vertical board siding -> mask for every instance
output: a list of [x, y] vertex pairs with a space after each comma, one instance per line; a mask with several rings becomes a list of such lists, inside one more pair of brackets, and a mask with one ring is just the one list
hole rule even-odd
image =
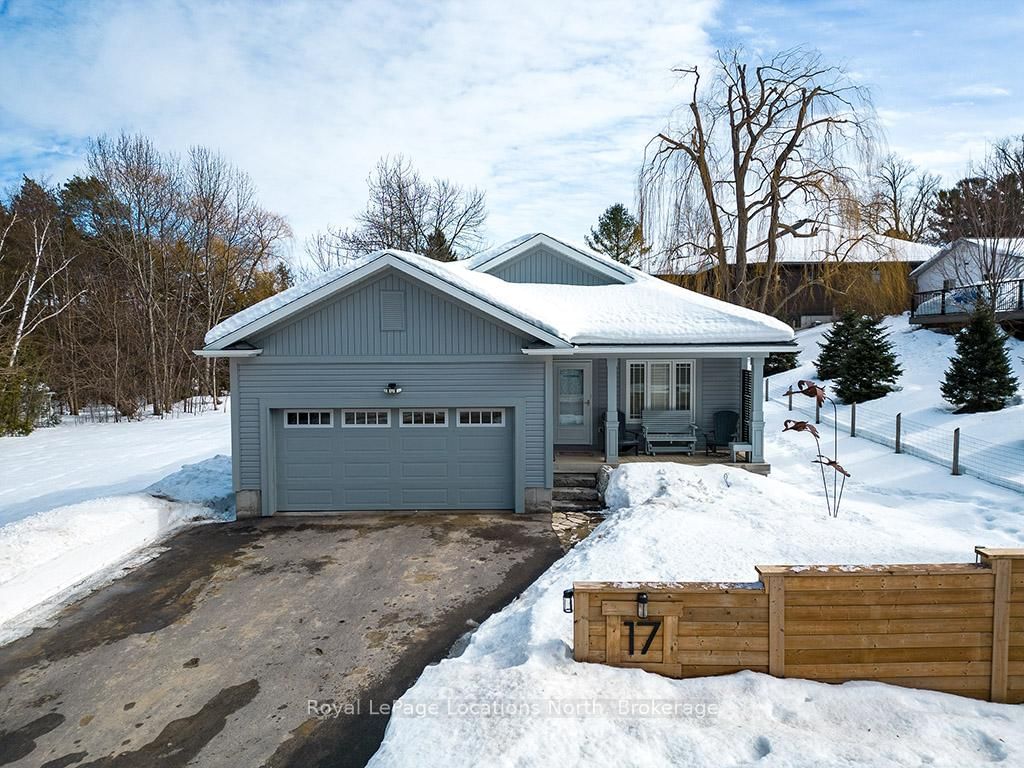
[[619, 282], [596, 271], [588, 269], [582, 264], [566, 257], [543, 245], [537, 245], [511, 260], [496, 266], [493, 270], [487, 269], [483, 270], [508, 282], [594, 286], [614, 284]]
[[[299, 407], [329, 407], [333, 408], [377, 406], [390, 408], [444, 406], [506, 406], [513, 401], [524, 401], [525, 478], [527, 487], [543, 487], [545, 483], [544, 362], [524, 357], [501, 362], [404, 362], [399, 359], [389, 362], [316, 363], [275, 363], [262, 359], [240, 361], [238, 366], [240, 471], [242, 489], [261, 489], [260, 428], [261, 402], [287, 403]], [[383, 387], [393, 380], [404, 389], [401, 395], [385, 399]]]
[[[354, 289], [325, 303], [287, 324], [253, 339], [254, 345], [263, 349], [263, 356], [314, 356], [491, 355], [518, 355], [531, 340], [414, 280], [392, 273]], [[404, 294], [404, 331], [381, 330], [382, 300], [394, 292]]]
[[[870, 566], [758, 566], [759, 584], [642, 583], [623, 588], [609, 582], [578, 582], [574, 584], [574, 659], [642, 669], [681, 678], [748, 670], [834, 683], [863, 679], [1008, 703], [1024, 703], [1024, 549], [989, 550], [978, 547], [981, 563], [959, 564]], [[637, 598], [640, 591], [648, 595], [649, 621], [659, 622], [659, 635], [644, 654], [642, 644], [649, 630], [635, 640], [631, 655], [626, 635], [631, 621], [638, 633]]]

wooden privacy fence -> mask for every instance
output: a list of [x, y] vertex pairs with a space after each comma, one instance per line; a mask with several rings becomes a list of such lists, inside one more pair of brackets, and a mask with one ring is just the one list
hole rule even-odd
[[576, 582], [572, 591], [575, 660], [638, 668], [680, 679], [748, 670], [834, 683], [856, 680], [870, 680], [1009, 703], [1024, 703], [1024, 549], [978, 548], [976, 564], [851, 566], [758, 566], [759, 581], [751, 584]]

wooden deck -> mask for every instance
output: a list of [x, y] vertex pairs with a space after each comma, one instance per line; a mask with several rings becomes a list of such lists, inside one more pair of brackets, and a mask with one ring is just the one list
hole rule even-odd
[[[733, 464], [728, 453], [705, 455], [702, 449], [692, 455], [678, 454], [664, 454], [652, 456], [645, 455], [633, 456], [619, 456], [619, 464], [646, 462], [674, 463], [695, 466], [707, 466], [713, 464], [722, 464], [732, 466], [761, 475], [768, 475], [770, 471], [770, 463], [737, 462]], [[593, 472], [606, 463], [603, 453], [598, 451], [582, 452], [555, 450], [554, 472]]]

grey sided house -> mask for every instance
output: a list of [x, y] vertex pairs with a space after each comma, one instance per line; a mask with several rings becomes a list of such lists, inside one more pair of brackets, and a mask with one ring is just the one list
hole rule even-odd
[[550, 510], [557, 455], [590, 454], [614, 466], [619, 461], [620, 423], [631, 431], [653, 414], [684, 417], [694, 425], [699, 449], [721, 410], [742, 414], [735, 439], [745, 441], [748, 459], [764, 468], [762, 399], [763, 361], [770, 352], [794, 350], [793, 330], [773, 318], [682, 289], [587, 250], [535, 233], [463, 261], [442, 263], [398, 250], [378, 252], [270, 298], [227, 319], [207, 334], [201, 355], [231, 359], [233, 477], [240, 516], [292, 511], [452, 510]]

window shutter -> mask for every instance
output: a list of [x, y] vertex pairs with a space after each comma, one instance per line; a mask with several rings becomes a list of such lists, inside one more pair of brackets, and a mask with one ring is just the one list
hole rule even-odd
[[742, 442], [750, 443], [750, 424], [752, 417], [752, 372], [748, 369], [743, 369], [741, 378], [742, 398], [741, 432], [742, 438]]
[[380, 295], [381, 317], [381, 331], [406, 331], [405, 295], [403, 291], [381, 291]]

